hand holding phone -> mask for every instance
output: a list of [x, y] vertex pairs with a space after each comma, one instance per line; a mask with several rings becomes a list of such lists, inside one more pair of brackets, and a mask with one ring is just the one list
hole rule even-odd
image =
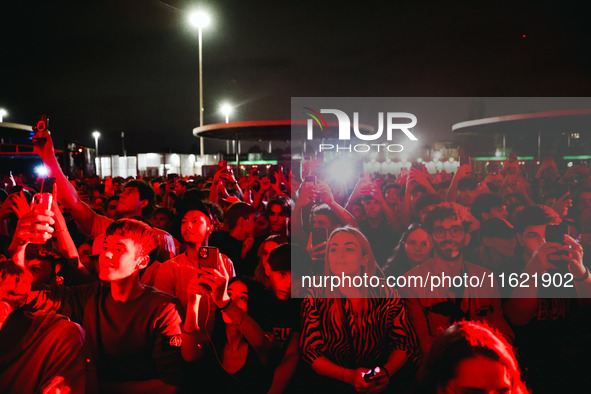
[[312, 237], [312, 246], [314, 246], [318, 245], [327, 240], [327, 229], [325, 228], [313, 228], [311, 233]]
[[[326, 252], [326, 241], [327, 233], [326, 229], [313, 229], [309, 237], [308, 243], [306, 248], [309, 254], [313, 261], [324, 261]], [[320, 230], [324, 230], [324, 232]]]
[[49, 118], [47, 114], [43, 114], [38, 117], [37, 123], [32, 127], [34, 133], [32, 141], [33, 141], [33, 145], [43, 145], [47, 142], [47, 137]]
[[201, 246], [198, 251], [199, 257], [199, 268], [209, 268], [218, 269], [217, 259], [219, 251], [217, 247]]
[[[31, 211], [42, 212], [53, 210], [52, 209], [54, 194], [55, 182], [55, 178], [46, 178], [43, 182], [41, 192], [34, 195], [32, 200], [31, 207]], [[30, 243], [43, 244], [47, 241], [48, 232], [44, 231], [39, 232], [37, 230], [35, 235]], [[40, 223], [49, 226], [49, 222], [44, 223]]]
[[55, 154], [52, 140], [48, 129], [48, 125], [49, 119], [47, 115], [41, 115], [38, 120], [32, 128], [33, 133], [32, 141], [34, 148], [34, 152], [46, 163], [50, 162], [51, 160], [55, 160]]
[[381, 372], [381, 368], [378, 366], [376, 366], [376, 367], [363, 375], [364, 378], [366, 382], [369, 382], [379, 378]]
[[305, 178], [305, 182], [308, 183], [314, 184], [315, 185], [317, 184], [317, 180], [316, 176], [306, 176]]
[[412, 169], [422, 172], [423, 170], [423, 165], [422, 163], [414, 162], [412, 164], [411, 170]]
[[[546, 226], [545, 233], [545, 239], [547, 243], [551, 242], [560, 244], [565, 246], [564, 235], [568, 235], [568, 226], [565, 222], [560, 224], [554, 225], [550, 224]], [[554, 253], [548, 254], [548, 261], [554, 265], [561, 266], [569, 262], [563, 258], [568, 256], [568, 252], [564, 251], [559, 251]]]
[[[219, 250], [215, 247], [201, 246], [198, 251], [198, 255], [199, 267], [201, 269], [205, 268], [218, 269], [218, 265], [217, 263]], [[206, 290], [210, 291], [212, 290], [210, 286], [206, 284], [201, 284]]]

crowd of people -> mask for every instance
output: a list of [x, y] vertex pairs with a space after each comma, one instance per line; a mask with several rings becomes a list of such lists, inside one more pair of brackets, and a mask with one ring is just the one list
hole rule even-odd
[[[144, 179], [97, 178], [68, 180], [56, 158], [50, 134], [34, 146], [55, 184], [49, 207], [32, 201], [41, 185], [5, 176], [6, 190], [0, 190], [0, 392], [92, 392], [327, 392], [472, 393], [528, 393], [584, 392], [591, 347], [589, 249], [591, 245], [591, 174], [585, 166], [575, 165], [560, 171], [551, 157], [542, 161], [536, 176], [526, 179], [517, 161], [509, 157], [501, 168], [490, 166], [488, 173], [476, 174], [470, 165], [461, 165], [455, 174], [430, 174], [418, 164], [396, 176], [361, 173], [351, 191], [326, 175], [321, 160], [306, 161], [300, 177], [279, 172], [271, 179], [254, 172], [238, 177], [225, 164], [211, 177], [175, 177]], [[441, 273], [496, 278], [494, 287], [444, 286], [434, 289], [385, 286], [360, 287], [350, 286], [304, 288], [302, 274], [389, 277], [424, 277]], [[572, 285], [552, 294], [532, 279], [555, 272], [570, 280]], [[499, 277], [517, 273], [520, 285], [497, 282]], [[566, 229], [551, 240], [547, 227]]]

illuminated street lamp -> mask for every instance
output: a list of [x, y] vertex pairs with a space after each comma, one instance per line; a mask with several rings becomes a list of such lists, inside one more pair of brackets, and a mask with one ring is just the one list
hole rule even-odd
[[95, 145], [96, 157], [98, 157], [99, 156], [98, 151], [98, 140], [101, 134], [97, 131], [94, 131], [92, 134], [95, 140]]
[[[192, 25], [198, 29], [199, 53], [199, 107], [200, 123], [200, 127], [203, 126], [203, 99], [202, 56], [202, 29], [208, 25], [210, 21], [210, 17], [202, 11], [197, 11], [189, 14], [189, 21]], [[203, 155], [204, 153], [204, 141], [203, 137], [200, 137], [200, 154]]]
[[220, 108], [220, 111], [223, 115], [224, 113], [226, 123], [229, 123], [229, 116], [233, 111], [233, 107], [228, 103], [223, 103]]
[[6, 110], [2, 108], [1, 110], [0, 108], [0, 122], [3, 122], [3, 117], [8, 115], [7, 111]]

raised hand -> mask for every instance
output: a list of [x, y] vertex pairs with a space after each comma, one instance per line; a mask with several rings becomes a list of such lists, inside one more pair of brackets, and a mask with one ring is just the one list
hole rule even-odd
[[23, 215], [18, 221], [14, 236], [12, 241], [13, 245], [23, 246], [29, 243], [43, 243], [52, 238], [54, 230], [51, 226], [55, 224], [55, 220], [53, 218], [54, 214], [51, 210], [46, 211], [34, 210]]
[[11, 194], [12, 198], [12, 211], [16, 214], [18, 218], [22, 217], [31, 210], [31, 208], [28, 203], [25, 196], [22, 190], [18, 193]]
[[45, 164], [49, 160], [55, 159], [55, 155], [54, 146], [51, 136], [50, 132], [46, 129], [40, 132], [36, 131], [32, 139], [34, 147], [34, 151], [43, 161]]

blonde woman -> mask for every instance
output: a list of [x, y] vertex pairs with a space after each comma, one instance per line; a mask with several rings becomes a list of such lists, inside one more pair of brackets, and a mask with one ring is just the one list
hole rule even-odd
[[[351, 390], [369, 392], [384, 391], [393, 381], [393, 377], [400, 378], [401, 374], [396, 374], [409, 360], [416, 361], [417, 347], [415, 334], [409, 322], [402, 302], [395, 290], [387, 287], [381, 279], [375, 278], [372, 282], [377, 286], [357, 287], [353, 284], [344, 283], [338, 289], [314, 289], [303, 302], [303, 327], [301, 345], [303, 357], [317, 374], [326, 378], [320, 380], [325, 386]], [[382, 276], [367, 239], [358, 229], [348, 226], [335, 229], [328, 239], [324, 274], [346, 277]], [[375, 377], [364, 376], [371, 370], [375, 370]], [[408, 372], [408, 365], [402, 374]]]

